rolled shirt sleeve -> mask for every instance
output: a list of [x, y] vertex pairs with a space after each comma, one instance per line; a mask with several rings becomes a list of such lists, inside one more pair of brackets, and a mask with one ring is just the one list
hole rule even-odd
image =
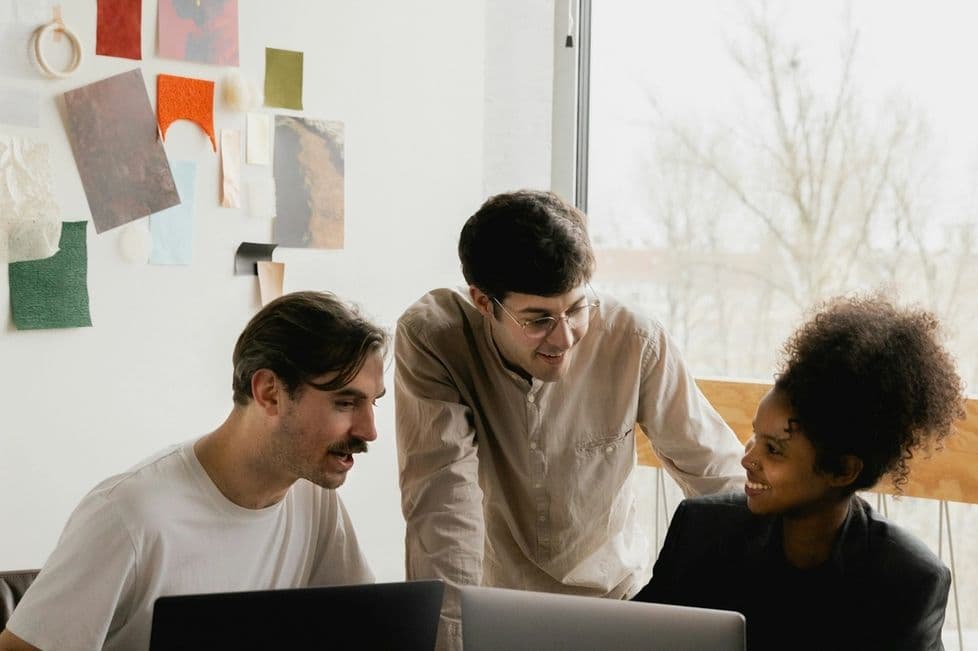
[[643, 356], [641, 386], [639, 395], [638, 420], [665, 469], [681, 488], [686, 497], [742, 489], [746, 476], [740, 462], [744, 452], [743, 445], [701, 392], [682, 358], [674, 341], [660, 325], [655, 325]]

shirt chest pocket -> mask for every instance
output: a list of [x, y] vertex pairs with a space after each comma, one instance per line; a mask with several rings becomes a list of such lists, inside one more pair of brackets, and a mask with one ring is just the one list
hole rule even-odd
[[578, 457], [588, 458], [597, 455], [617, 455], [625, 451], [631, 452], [634, 448], [633, 433], [635, 428], [629, 428], [621, 432], [588, 437], [583, 441], [577, 444], [575, 451]]
[[578, 521], [587, 522], [601, 529], [614, 529], [619, 526], [623, 517], [621, 491], [631, 474], [635, 460], [634, 428], [623, 429], [617, 432], [585, 438], [574, 447], [574, 460], [575, 472], [573, 481], [576, 485], [576, 490], [570, 492], [571, 509], [577, 514]]

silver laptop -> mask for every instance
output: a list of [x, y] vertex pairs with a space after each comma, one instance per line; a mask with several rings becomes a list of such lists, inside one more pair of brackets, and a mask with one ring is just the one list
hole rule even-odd
[[589, 651], [607, 649], [619, 651], [743, 651], [745, 647], [745, 618], [737, 612], [515, 590], [469, 586], [461, 588], [462, 635], [464, 651], [532, 650]]

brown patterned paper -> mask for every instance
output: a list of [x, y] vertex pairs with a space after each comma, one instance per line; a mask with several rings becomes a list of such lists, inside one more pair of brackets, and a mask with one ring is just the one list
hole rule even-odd
[[274, 165], [276, 214], [273, 224], [273, 241], [283, 246], [334, 249], [341, 249], [344, 245], [344, 130], [342, 122], [310, 119], [287, 116], [275, 116]]
[[166, 155], [158, 136], [157, 121], [149, 101], [141, 71], [134, 69], [65, 93], [66, 127], [97, 234], [181, 203]]

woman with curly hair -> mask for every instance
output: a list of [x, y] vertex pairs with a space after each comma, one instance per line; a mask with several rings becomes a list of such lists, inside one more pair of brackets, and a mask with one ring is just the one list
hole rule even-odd
[[787, 341], [774, 387], [759, 403], [742, 463], [749, 475], [743, 493], [688, 498], [677, 508], [649, 584], [634, 599], [738, 611], [746, 616], [748, 649], [942, 649], [941, 634], [950, 583], [950, 572], [922, 542], [875, 512], [855, 491], [871, 488], [886, 474], [898, 489], [907, 482], [908, 462], [919, 453], [939, 446], [963, 414], [963, 386], [952, 358], [939, 340], [939, 322], [927, 311], [900, 308], [877, 296], [831, 300]]

